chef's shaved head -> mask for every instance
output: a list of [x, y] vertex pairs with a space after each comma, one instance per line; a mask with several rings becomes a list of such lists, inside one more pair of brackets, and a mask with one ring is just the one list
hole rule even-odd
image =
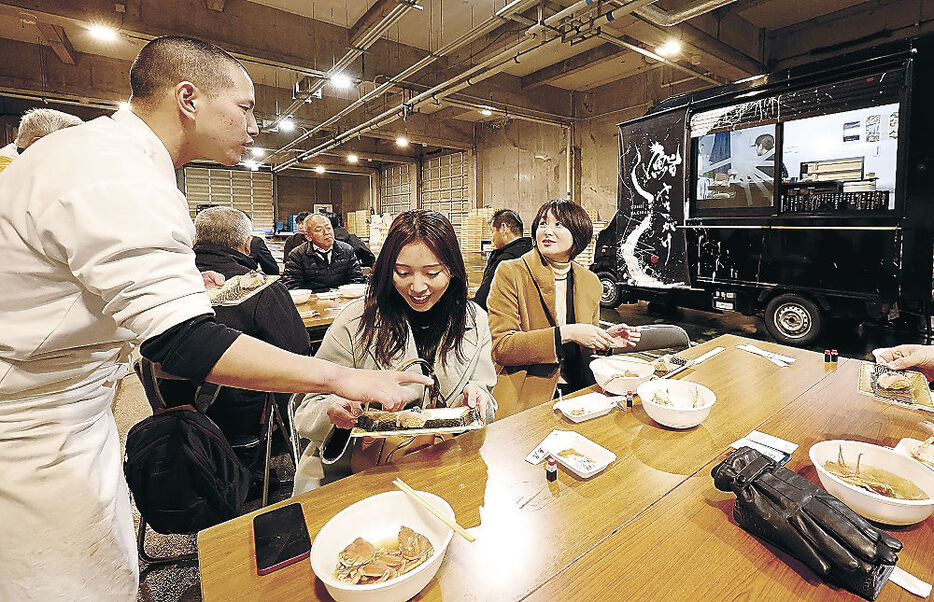
[[231, 87], [234, 83], [230, 76], [231, 66], [236, 66], [246, 72], [241, 63], [223, 49], [198, 39], [176, 36], [164, 36], [152, 40], [142, 48], [130, 69], [130, 80], [132, 95], [131, 102], [139, 105], [148, 104], [156, 100], [163, 91], [174, 88], [179, 82], [188, 81], [195, 85], [205, 94], [212, 95], [221, 90]]

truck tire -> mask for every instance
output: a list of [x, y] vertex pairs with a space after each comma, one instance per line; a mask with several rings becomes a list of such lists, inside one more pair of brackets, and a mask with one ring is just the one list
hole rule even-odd
[[820, 308], [813, 302], [808, 299], [796, 294], [786, 293], [775, 297], [768, 304], [765, 311], [765, 323], [768, 331], [778, 342], [789, 345], [802, 346], [813, 342], [819, 334], [822, 327], [823, 317]]
[[600, 302], [601, 307], [605, 308], [614, 309], [620, 305], [621, 299], [620, 291], [614, 275], [608, 272], [599, 272], [597, 275], [601, 283], [603, 290]]

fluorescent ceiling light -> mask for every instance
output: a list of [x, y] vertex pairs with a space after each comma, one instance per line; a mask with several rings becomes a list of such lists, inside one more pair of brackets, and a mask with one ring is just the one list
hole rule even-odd
[[666, 57], [674, 56], [680, 53], [681, 49], [681, 44], [678, 40], [672, 39], [667, 42], [663, 45], [656, 48], [656, 53], [661, 56]]
[[319, 174], [324, 174], [326, 171], [324, 167], [320, 165], [314, 168], [314, 171]]
[[350, 76], [343, 73], [338, 73], [330, 77], [330, 83], [334, 86], [341, 89], [345, 89], [349, 88], [353, 85], [353, 81]]
[[355, 164], [357, 163], [359, 159], [358, 155], [354, 154], [347, 155], [347, 159], [349, 163]]
[[284, 132], [290, 132], [294, 131], [295, 127], [295, 123], [291, 115], [281, 120], [279, 125], [279, 129]]
[[117, 31], [104, 25], [95, 24], [88, 27], [88, 30], [93, 37], [99, 40], [111, 42], [117, 40]]
[[401, 136], [396, 138], [395, 142], [397, 146], [402, 147], [407, 147], [409, 143], [408, 139], [405, 136]]
[[491, 110], [487, 109], [484, 109], [480, 111], [481, 114], [485, 116], [490, 116], [493, 114]]

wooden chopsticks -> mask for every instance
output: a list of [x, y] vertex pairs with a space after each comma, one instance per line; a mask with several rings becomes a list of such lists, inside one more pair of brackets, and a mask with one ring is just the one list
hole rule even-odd
[[457, 533], [470, 542], [475, 542], [475, 537], [465, 530], [459, 524], [439, 510], [419, 493], [399, 478], [392, 480], [395, 486], [404, 492], [411, 498], [425, 508]]

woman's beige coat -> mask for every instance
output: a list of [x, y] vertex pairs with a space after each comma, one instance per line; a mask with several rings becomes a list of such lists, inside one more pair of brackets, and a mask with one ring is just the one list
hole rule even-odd
[[[463, 362], [459, 361], [454, 353], [448, 354], [446, 363], [436, 360], [433, 368], [440, 385], [440, 400], [449, 408], [463, 405], [463, 389], [470, 383], [475, 383], [489, 393], [497, 380], [491, 356], [491, 341], [486, 311], [468, 300], [473, 311], [468, 313], [468, 324], [463, 340]], [[419, 355], [410, 329], [405, 349], [393, 366], [378, 365], [372, 348], [361, 352], [361, 342], [357, 334], [364, 307], [364, 299], [358, 299], [347, 305], [329, 328], [315, 357], [349, 367], [361, 369], [395, 369]], [[333, 428], [327, 416], [327, 409], [337, 396], [308, 394], [297, 409], [294, 418], [296, 429], [301, 436], [311, 441], [303, 454], [296, 471], [294, 486], [295, 494], [315, 488], [324, 475], [320, 460], [319, 449]], [[495, 398], [490, 401], [485, 422], [490, 423], [496, 413], [497, 404]], [[411, 400], [419, 399], [425, 389], [419, 385], [406, 385], [412, 391]]]
[[[554, 272], [535, 248], [520, 258], [504, 262], [497, 267], [487, 304], [492, 341], [492, 357], [499, 367], [498, 380], [493, 392], [499, 406], [496, 419], [504, 417], [552, 399], [559, 379], [559, 367], [555, 344], [556, 306]], [[576, 316], [567, 323], [584, 323], [598, 325], [602, 286], [597, 276], [577, 263], [572, 262], [574, 308]]]

